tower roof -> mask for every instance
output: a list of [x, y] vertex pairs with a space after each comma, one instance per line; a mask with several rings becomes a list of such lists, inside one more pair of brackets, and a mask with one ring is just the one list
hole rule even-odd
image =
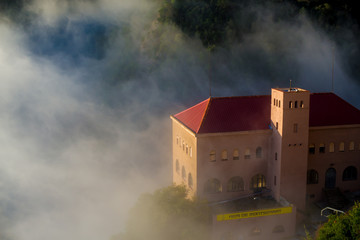
[[[206, 133], [229, 132], [259, 130], [269, 129], [271, 118], [271, 95], [263, 95], [261, 96], [218, 97], [209, 98], [179, 113], [174, 115], [174, 117], [194, 132], [197, 133]], [[360, 124], [360, 111], [333, 93], [314, 93], [310, 95], [310, 114], [309, 127], [322, 126], [346, 125], [353, 124]]]

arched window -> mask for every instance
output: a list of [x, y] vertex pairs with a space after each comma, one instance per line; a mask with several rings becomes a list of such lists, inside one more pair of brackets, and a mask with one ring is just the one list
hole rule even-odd
[[188, 175], [188, 185], [192, 190], [193, 186], [193, 180], [192, 175], [190, 172]]
[[179, 161], [180, 160], [176, 159], [176, 172], [179, 173], [180, 173], [180, 170]]
[[295, 102], [295, 108], [299, 107], [298, 106], [298, 102], [296, 100]]
[[184, 166], [182, 166], [182, 176], [183, 180], [187, 181], [186, 180], [186, 171]]
[[176, 143], [178, 146], [179, 142], [179, 137], [177, 135], [176, 139]]
[[261, 174], [256, 174], [258, 175], [253, 176], [251, 180], [251, 189], [256, 190], [261, 190], [259, 189], [264, 188], [266, 187], [266, 183], [265, 176]]
[[304, 108], [304, 104], [302, 100], [300, 103], [300, 108]]
[[257, 147], [256, 150], [256, 158], [261, 158], [262, 156], [262, 148], [261, 147]]
[[246, 159], [250, 159], [251, 155], [250, 154], [250, 149], [249, 148], [245, 149], [244, 159], [245, 158]]
[[317, 184], [318, 182], [318, 172], [316, 170], [312, 169], [310, 170], [308, 170], [307, 173], [307, 184]]
[[239, 152], [236, 148], [233, 153], [233, 160], [239, 160]]
[[309, 144], [309, 154], [315, 154], [315, 145], [313, 144]]
[[344, 152], [345, 148], [345, 146], [344, 142], [340, 142], [339, 147], [339, 152]]
[[278, 107], [281, 107], [281, 100], [279, 100], [279, 104]]
[[293, 108], [293, 105], [291, 100], [289, 103], [289, 108]]
[[285, 230], [283, 226], [282, 225], [278, 225], [274, 227], [272, 231], [274, 233], [280, 233], [285, 232]]
[[183, 151], [185, 151], [185, 142], [183, 140], [182, 145]]
[[274, 97], [273, 101], [275, 102], [273, 103], [275, 107], [276, 103], [276, 99]]
[[189, 154], [191, 158], [192, 156], [192, 147], [189, 147]]
[[221, 184], [219, 180], [215, 178], [211, 179], [209, 179], [205, 184], [204, 188], [204, 192], [209, 193], [217, 193], [222, 191], [222, 189]]
[[215, 162], [216, 160], [216, 151], [211, 151], [210, 154], [210, 160], [211, 162]]
[[335, 146], [333, 142], [332, 141], [329, 145], [329, 152], [333, 153], [335, 149]]
[[276, 99], [276, 106], [278, 106], [278, 99]]
[[228, 159], [228, 155], [226, 150], [223, 150], [222, 153], [222, 159], [220, 160], [224, 161], [227, 161]]
[[187, 144], [186, 145], [186, 154], [188, 154], [189, 150], [189, 148]]
[[243, 191], [244, 189], [244, 183], [242, 178], [238, 176], [234, 177], [233, 177], [229, 180], [228, 185], [228, 189], [227, 187], [228, 192], [232, 192]]
[[357, 170], [354, 166], [350, 166], [346, 168], [343, 173], [343, 181], [349, 181], [356, 180], [357, 178]]
[[325, 153], [325, 146], [322, 142], [319, 146], [319, 153]]
[[355, 144], [352, 140], [349, 145], [349, 151], [354, 151], [355, 149]]
[[279, 159], [278, 158], [278, 155], [276, 151], [275, 153], [275, 160]]

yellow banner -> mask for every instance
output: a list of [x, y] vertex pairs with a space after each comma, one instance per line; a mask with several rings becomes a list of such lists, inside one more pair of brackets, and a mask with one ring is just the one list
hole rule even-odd
[[217, 221], [233, 220], [238, 219], [255, 217], [259, 217], [273, 215], [292, 213], [292, 208], [291, 206], [289, 207], [278, 208], [270, 209], [266, 209], [254, 211], [241, 212], [226, 214], [217, 215]]

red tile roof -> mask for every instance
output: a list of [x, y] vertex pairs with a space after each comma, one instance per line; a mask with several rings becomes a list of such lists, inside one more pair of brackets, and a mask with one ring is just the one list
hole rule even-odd
[[[190, 129], [196, 133], [206, 133], [229, 132], [241, 131], [262, 130], [269, 129], [270, 124], [271, 96], [268, 95], [264, 96], [251, 96], [229, 97], [210, 98], [173, 116]], [[325, 126], [355, 124], [360, 124], [360, 111], [339, 97], [332, 93], [315, 93], [310, 95], [310, 115], [309, 126]]]
[[360, 124], [360, 110], [359, 110], [341, 98], [336, 95], [332, 93], [314, 93], [310, 95], [310, 114], [309, 125], [310, 127], [319, 126], [349, 125], [352, 124]]

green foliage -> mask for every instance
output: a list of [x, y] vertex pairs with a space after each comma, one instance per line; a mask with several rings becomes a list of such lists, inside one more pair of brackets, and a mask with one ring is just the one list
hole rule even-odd
[[204, 46], [209, 47], [216, 45], [224, 41], [226, 31], [226, 27], [231, 17], [232, 12], [230, 5], [230, 0], [164, 0], [159, 12], [159, 21], [164, 22], [174, 23], [189, 36], [199, 36]]
[[185, 186], [177, 186], [173, 185], [168, 187], [157, 190], [154, 194], [145, 194], [140, 197], [134, 207], [130, 210], [130, 214], [126, 225], [125, 232], [112, 239], [127, 240], [138, 240], [149, 239], [166, 240], [170, 239], [175, 240], [206, 240], [210, 238], [209, 230], [211, 219], [211, 214], [210, 209], [205, 202], [195, 198], [190, 200]]
[[351, 239], [360, 239], [360, 203], [356, 203], [350, 211], [345, 214], [333, 215], [330, 216], [328, 222], [323, 225], [319, 230], [317, 240], [328, 240]]

